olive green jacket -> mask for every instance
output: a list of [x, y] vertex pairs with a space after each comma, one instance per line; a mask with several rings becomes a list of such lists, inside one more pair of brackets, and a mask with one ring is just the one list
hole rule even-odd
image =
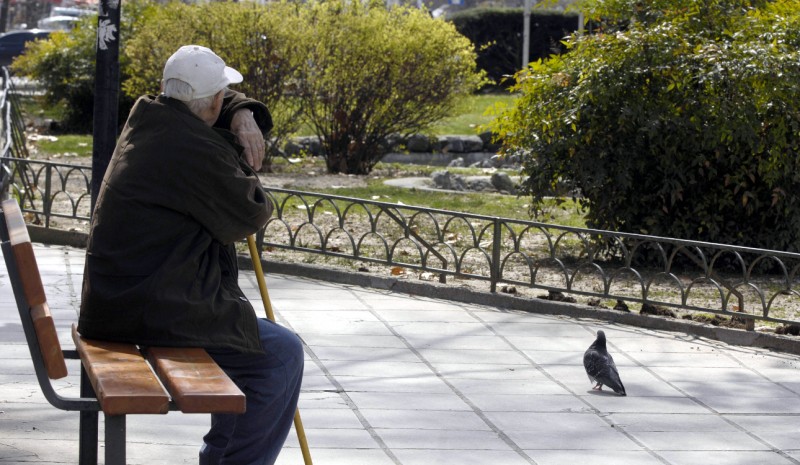
[[235, 137], [227, 130], [233, 111], [243, 107], [250, 108], [264, 133], [273, 125], [266, 106], [239, 94], [229, 92], [215, 128], [210, 127], [192, 113], [184, 103], [170, 98], [145, 96], [136, 102], [123, 129], [103, 181], [93, 215], [87, 253], [78, 330], [84, 337], [136, 343], [142, 345], [193, 346], [261, 353], [254, 310], [237, 285], [238, 271], [233, 243], [256, 231], [266, 223], [273, 209], [256, 176], [241, 159], [242, 148], [235, 143]]

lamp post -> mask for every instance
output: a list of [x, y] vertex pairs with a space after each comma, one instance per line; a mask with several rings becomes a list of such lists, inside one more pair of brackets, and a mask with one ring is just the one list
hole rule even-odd
[[98, 5], [98, 19], [96, 51], [95, 97], [94, 101], [93, 122], [92, 188], [91, 197], [91, 211], [93, 212], [102, 181], [115, 146], [116, 140], [118, 120], [119, 72], [119, 44], [120, 6], [121, 0], [101, 0]]
[[531, 5], [532, 0], [525, 0], [524, 4], [523, 23], [523, 35], [522, 60], [521, 69], [525, 69], [529, 63], [530, 45], [530, 27]]

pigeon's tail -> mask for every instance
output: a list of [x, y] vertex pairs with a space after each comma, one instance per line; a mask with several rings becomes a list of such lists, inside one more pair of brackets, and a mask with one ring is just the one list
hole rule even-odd
[[613, 373], [612, 376], [608, 378], [604, 384], [610, 388], [616, 393], [622, 396], [626, 396], [626, 392], [624, 386], [621, 381], [621, 380], [617, 374], [615, 377]]

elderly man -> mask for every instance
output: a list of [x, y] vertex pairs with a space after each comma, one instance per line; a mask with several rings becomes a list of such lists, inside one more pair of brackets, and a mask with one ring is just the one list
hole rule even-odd
[[195, 45], [183, 46], [166, 61], [160, 97], [142, 96], [132, 108], [111, 160], [98, 197], [87, 250], [79, 329], [84, 337], [156, 346], [203, 346], [246, 395], [246, 413], [239, 415], [212, 415], [211, 427], [200, 450], [200, 464], [261, 465], [274, 463], [290, 429], [299, 396], [303, 367], [303, 349], [297, 335], [267, 320], [257, 318], [253, 308], [239, 287], [234, 243], [264, 226], [273, 209], [252, 169], [259, 169], [264, 149], [264, 135], [273, 125], [266, 106], [226, 87], [242, 81], [241, 74], [228, 66], [210, 49]]

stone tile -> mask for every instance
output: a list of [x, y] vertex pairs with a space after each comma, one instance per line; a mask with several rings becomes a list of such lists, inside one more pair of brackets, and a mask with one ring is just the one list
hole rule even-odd
[[454, 322], [450, 323], [432, 322], [395, 322], [392, 326], [401, 336], [406, 337], [425, 336], [448, 337], [459, 336], [457, 337], [476, 336], [494, 336], [494, 333], [483, 324], [478, 322], [471, 323], [465, 322]]
[[364, 376], [366, 375], [374, 377], [415, 377], [436, 376], [427, 365], [421, 362], [370, 361], [357, 361], [348, 360], [344, 361], [336, 360], [330, 360], [325, 362], [325, 367], [329, 373], [335, 377], [342, 376]]
[[666, 397], [659, 397], [655, 396], [641, 397], [632, 396], [622, 397], [611, 395], [598, 395], [596, 391], [591, 394], [580, 397], [601, 412], [608, 413], [654, 413], [673, 414], [677, 413], [696, 414], [704, 414], [709, 411], [691, 399], [676, 396]]
[[773, 398], [755, 397], [721, 396], [706, 396], [698, 399], [709, 407], [720, 413], [785, 414], [800, 414], [800, 398], [796, 397]]
[[[779, 432], [783, 431], [792, 432], [800, 434], [800, 414], [796, 414], [788, 415], [784, 414], [764, 415], [725, 415], [725, 418], [735, 423], [748, 430], [758, 433], [768, 431], [775, 431]], [[800, 449], [800, 443], [797, 448]]]
[[[314, 463], [329, 465], [395, 465], [395, 462], [383, 450], [377, 449], [322, 448], [313, 447], [309, 444], [311, 458]], [[288, 448], [283, 450], [275, 465], [295, 465], [303, 463], [302, 452], [298, 449]]]
[[661, 378], [668, 382], [676, 383], [677, 382], [714, 383], [733, 386], [739, 383], [757, 383], [765, 381], [763, 377], [752, 371], [742, 367], [705, 367], [701, 366], [689, 367], [647, 366], [650, 370]]
[[297, 332], [303, 334], [304, 339], [309, 334], [340, 335], [346, 335], [353, 339], [362, 336], [393, 336], [393, 332], [381, 322], [364, 321], [360, 322], [337, 321], [325, 320], [297, 320], [292, 323], [292, 328]]
[[402, 449], [434, 449], [467, 450], [511, 450], [510, 446], [501, 439], [498, 434], [492, 431], [460, 430], [427, 430], [422, 435], [418, 430], [408, 429], [381, 429], [377, 432], [387, 446], [393, 450]]
[[609, 424], [593, 413], [561, 412], [485, 412], [486, 417], [502, 431], [512, 431], [538, 433], [558, 432], [563, 433], [570, 431], [592, 431], [611, 430]]
[[717, 450], [711, 452], [704, 450], [698, 451], [668, 451], [658, 452], [672, 465], [695, 465], [699, 464], [708, 465], [757, 465], [788, 465], [792, 462], [778, 454], [773, 452], [732, 450], [733, 451]]
[[301, 409], [301, 416], [304, 428], [323, 429], [363, 429], [363, 425], [353, 410], [347, 409], [308, 408], [307, 408]]
[[653, 352], [639, 352], [631, 351], [626, 353], [643, 365], [649, 367], [692, 367], [713, 368], [740, 368], [741, 365], [735, 360], [718, 351], [706, 353], [675, 353]]
[[404, 362], [420, 362], [420, 358], [410, 350], [405, 348], [391, 348], [373, 347], [366, 350], [362, 347], [315, 346], [313, 350], [316, 357], [323, 361], [381, 361]]
[[589, 337], [585, 338], [552, 338], [544, 335], [530, 336], [516, 336], [507, 336], [506, 339], [512, 346], [527, 353], [538, 351], [560, 351], [573, 353], [579, 355], [581, 361], [584, 351], [593, 343], [593, 338]]
[[532, 319], [541, 324], [577, 324], [574, 320], [554, 315], [534, 314], [520, 310], [498, 309], [491, 308], [487, 309], [474, 310], [470, 313], [484, 322], [530, 322]]
[[350, 392], [346, 393], [358, 409], [362, 409], [413, 410], [452, 410], [471, 411], [470, 405], [453, 393], [412, 393], [390, 392]]
[[301, 392], [298, 408], [302, 411], [306, 409], [331, 409], [335, 408], [340, 409], [351, 409], [347, 402], [340, 393], [334, 392], [304, 391]]
[[338, 377], [337, 380], [347, 392], [388, 392], [411, 393], [433, 393], [448, 394], [452, 393], [451, 388], [440, 379], [433, 377], [411, 378], [388, 378], [354, 377]]
[[438, 322], [442, 323], [455, 322], [468, 322], [473, 323], [477, 320], [468, 313], [460, 309], [423, 309], [417, 310], [376, 308], [378, 309], [373, 310], [375, 314], [384, 320], [392, 323], [399, 322]]
[[591, 450], [596, 451], [600, 450], [615, 451], [638, 451], [642, 448], [620, 432], [612, 429], [608, 426], [604, 429], [575, 429], [570, 426], [559, 423], [544, 431], [519, 431], [515, 430], [505, 431], [508, 436], [521, 448], [525, 450], [545, 449], [550, 450], [554, 449], [563, 450]]
[[473, 350], [477, 349], [486, 350], [496, 350], [503, 351], [513, 349], [509, 344], [495, 336], [463, 336], [443, 337], [432, 333], [427, 335], [404, 335], [404, 339], [408, 344], [416, 349], [457, 350]]
[[718, 415], [708, 413], [698, 414], [672, 413], [667, 412], [659, 413], [638, 413], [613, 413], [607, 417], [619, 428], [629, 432], [711, 432], [740, 431], [737, 428]]
[[451, 350], [429, 349], [419, 349], [420, 355], [426, 360], [434, 364], [467, 364], [471, 363], [482, 364], [488, 364], [499, 361], [506, 365], [513, 365], [530, 366], [530, 362], [523, 356], [517, 352], [512, 350], [488, 350], [477, 348], [473, 350]]
[[424, 431], [432, 430], [465, 431], [487, 431], [491, 428], [473, 412], [469, 411], [435, 410], [408, 410], [360, 409], [361, 413], [373, 428], [380, 429], [406, 429], [417, 430], [421, 437], [425, 435]]
[[761, 432], [755, 433], [758, 437], [772, 446], [780, 450], [800, 449], [800, 445], [798, 442], [800, 435], [797, 431], [765, 431]]
[[492, 393], [473, 393], [466, 397], [483, 412], [584, 412], [588, 413], [592, 411], [591, 407], [572, 395], [544, 395], [530, 394], [504, 395]]
[[775, 383], [767, 381], [757, 382], [719, 383], [709, 383], [708, 380], [696, 381], [677, 381], [672, 384], [678, 388], [686, 392], [688, 395], [700, 398], [709, 397], [722, 397], [734, 395], [738, 397], [764, 397], [769, 398], [800, 397], [800, 396], [788, 389]]
[[664, 464], [650, 453], [645, 451], [585, 450], [582, 449], [578, 450], [524, 450], [538, 465], [573, 465], [585, 463], [588, 464], [592, 463], [620, 465], [662, 465]]
[[568, 394], [571, 393], [558, 384], [547, 379], [535, 380], [493, 380], [489, 382], [485, 380], [475, 379], [449, 378], [448, 382], [465, 395], [480, 394], [514, 395], [527, 394]]
[[438, 465], [447, 464], [470, 465], [486, 465], [491, 464], [514, 465], [530, 465], [529, 461], [518, 453], [513, 451], [475, 450], [469, 449], [463, 450], [441, 449], [401, 449], [393, 451], [403, 465]]
[[356, 337], [349, 335], [317, 333], [311, 334], [301, 333], [300, 335], [306, 344], [313, 347], [319, 346], [332, 347], [363, 348], [391, 348], [406, 349], [407, 347], [403, 340], [394, 335], [360, 335]]
[[[306, 441], [312, 454], [312, 458], [314, 458], [314, 451], [319, 448], [328, 449], [338, 448], [343, 449], [361, 450], [366, 449], [379, 449], [380, 445], [378, 443], [369, 432], [362, 428], [310, 428], [315, 424], [307, 422], [303, 411], [301, 411], [306, 437]], [[284, 445], [284, 450], [300, 447], [299, 439], [294, 429], [291, 430]]]
[[318, 310], [294, 310], [282, 312], [282, 314], [286, 320], [291, 322], [308, 320], [321, 321], [348, 322], [381, 322], [370, 310], [340, 310], [335, 312], [323, 311]]
[[517, 379], [524, 380], [543, 380], [543, 375], [536, 367], [528, 365], [521, 365], [507, 364], [503, 361], [492, 364], [488, 363], [431, 363], [438, 373], [446, 378], [460, 378], [492, 380], [496, 379], [505, 380]]
[[526, 321], [502, 322], [492, 322], [491, 327], [497, 334], [508, 337], [523, 337], [527, 336], [542, 337], [557, 339], [577, 339], [588, 347], [591, 343], [593, 338], [581, 327], [572, 323], [559, 323], [532, 321]]
[[638, 431], [629, 433], [653, 450], [658, 451], [748, 451], [767, 450], [767, 446], [755, 440], [744, 432], [734, 431], [716, 432], [708, 431], [701, 433], [676, 431], [643, 432]]
[[[369, 308], [356, 299], [350, 298], [344, 298], [320, 299], [318, 295], [313, 295], [313, 298], [303, 299], [297, 299], [294, 293], [292, 298], [285, 298], [277, 299], [270, 294], [270, 299], [274, 310], [282, 312], [303, 311], [316, 310], [322, 312], [327, 312], [343, 310], [366, 310]], [[247, 296], [254, 301], [260, 300], [260, 296], [251, 292]]]

